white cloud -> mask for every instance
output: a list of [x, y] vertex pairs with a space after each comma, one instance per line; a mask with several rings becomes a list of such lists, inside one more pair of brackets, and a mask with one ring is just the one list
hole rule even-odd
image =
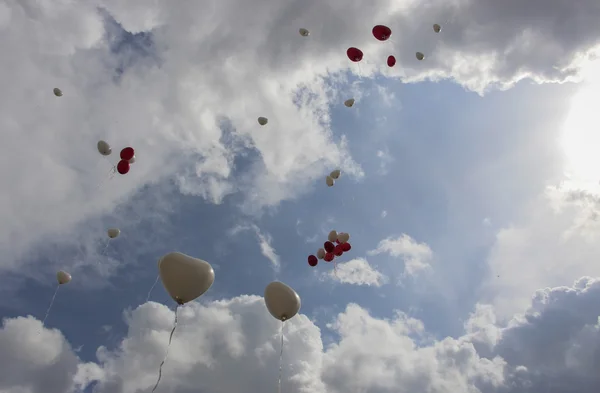
[[229, 231], [230, 235], [234, 235], [242, 231], [249, 230], [253, 230], [257, 237], [261, 251], [262, 255], [266, 257], [272, 264], [274, 269], [277, 270], [280, 268], [280, 260], [279, 256], [274, 248], [271, 243], [272, 242], [272, 238], [270, 234], [262, 232], [254, 223], [249, 225], [238, 225], [233, 228]]
[[380, 241], [376, 249], [368, 251], [367, 255], [376, 255], [386, 253], [394, 257], [401, 257], [405, 263], [404, 274], [411, 276], [415, 275], [419, 272], [431, 268], [431, 264], [433, 257], [433, 253], [429, 246], [425, 243], [419, 243], [406, 234], [402, 234], [396, 238], [389, 237]]
[[[600, 383], [596, 353], [600, 348], [600, 330], [597, 308], [600, 303], [600, 281], [584, 276], [571, 287], [549, 288], [537, 291], [525, 316], [514, 316], [508, 325], [497, 325], [492, 307], [480, 304], [465, 325], [465, 334], [455, 338], [435, 339], [428, 334], [423, 323], [398, 311], [389, 319], [378, 319], [356, 304], [350, 304], [326, 327], [338, 336], [331, 345], [324, 347], [321, 330], [302, 314], [285, 323], [282, 390], [292, 393], [310, 392], [375, 391], [380, 393], [426, 391], [438, 393], [464, 392], [505, 393], [558, 391], [584, 393], [595, 393]], [[5, 319], [0, 334], [0, 390], [9, 393], [70, 393], [96, 380], [95, 392], [132, 393], [151, 389], [157, 378], [158, 366], [164, 357], [174, 314], [166, 306], [151, 302], [142, 305], [126, 314], [127, 335], [113, 351], [102, 347], [97, 350], [98, 364], [81, 362], [58, 330], [42, 329], [40, 322], [32, 318]], [[279, 323], [268, 314], [262, 298], [257, 296], [241, 296], [228, 300], [215, 301], [203, 305], [193, 302], [178, 310], [179, 321], [163, 372], [159, 389], [176, 393], [203, 391], [234, 393], [277, 389], [279, 350]]]
[[378, 159], [380, 160], [378, 172], [379, 175], [385, 175], [387, 174], [389, 170], [388, 169], [389, 165], [394, 162], [394, 158], [392, 156], [389, 152], [387, 148], [383, 149], [385, 150], [378, 150], [376, 154], [377, 154]]
[[346, 262], [338, 263], [336, 266], [336, 270], [326, 273], [326, 275], [329, 279], [343, 283], [357, 285], [363, 285], [379, 287], [387, 281], [387, 277], [370, 265], [366, 259], [362, 258], [357, 258]]

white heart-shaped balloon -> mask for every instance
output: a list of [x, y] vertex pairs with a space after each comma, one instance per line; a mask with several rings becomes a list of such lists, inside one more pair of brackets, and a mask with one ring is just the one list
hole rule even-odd
[[57, 272], [57, 280], [60, 286], [61, 285], [66, 284], [70, 282], [72, 278], [70, 274], [62, 270]]
[[283, 283], [278, 281], [273, 281], [265, 289], [264, 295], [266, 307], [272, 316], [277, 319], [282, 321], [289, 320], [297, 314], [301, 306], [301, 301], [299, 295], [290, 287]]
[[164, 255], [159, 262], [159, 274], [164, 287], [171, 297], [180, 305], [191, 301], [197, 298], [206, 292], [213, 284], [215, 275], [212, 266], [207, 262], [203, 260], [191, 257], [182, 253], [175, 252]]

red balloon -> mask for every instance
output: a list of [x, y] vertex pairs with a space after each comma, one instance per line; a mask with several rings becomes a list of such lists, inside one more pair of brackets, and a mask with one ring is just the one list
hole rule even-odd
[[332, 253], [335, 247], [332, 242], [326, 241], [324, 244], [324, 248], [327, 253]]
[[130, 169], [130, 165], [129, 161], [122, 159], [117, 165], [117, 172], [123, 175], [128, 173]]
[[333, 252], [335, 256], [341, 256], [343, 253], [344, 252], [342, 247], [343, 246], [338, 244], [337, 247], [336, 245]]
[[354, 62], [360, 62], [363, 58], [363, 53], [360, 49], [353, 47], [351, 47], [347, 49], [347, 55], [350, 60]]
[[392, 32], [390, 28], [386, 26], [382, 25], [377, 25], [373, 27], [372, 31], [373, 35], [377, 40], [384, 41], [388, 39], [391, 36]]
[[334, 257], [334, 254], [330, 252], [329, 252], [327, 253], [326, 253], [324, 258], [325, 262], [329, 262], [333, 261]]
[[393, 67], [396, 63], [396, 60], [394, 56], [390, 55], [387, 59], [387, 64], [389, 67]]
[[120, 158], [123, 160], [129, 161], [130, 160], [134, 157], [135, 153], [134, 149], [131, 147], [127, 147], [123, 149], [122, 149], [120, 153]]
[[351, 250], [351, 246], [350, 243], [347, 242], [342, 244], [342, 249], [345, 253], [346, 252]]
[[308, 264], [313, 267], [317, 265], [318, 264], [318, 260], [316, 256], [312, 255], [311, 254], [308, 258]]

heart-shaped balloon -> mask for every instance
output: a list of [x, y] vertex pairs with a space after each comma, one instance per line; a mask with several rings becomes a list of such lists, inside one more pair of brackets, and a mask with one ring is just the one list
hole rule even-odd
[[215, 275], [212, 267], [208, 262], [177, 252], [173, 252], [163, 256], [159, 262], [159, 272], [162, 283], [168, 293], [180, 306], [197, 298], [206, 292], [213, 284]]
[[275, 318], [282, 321], [289, 320], [297, 314], [301, 305], [301, 301], [299, 295], [290, 287], [283, 283], [278, 281], [273, 281], [265, 288], [264, 297], [266, 306], [271, 315]]

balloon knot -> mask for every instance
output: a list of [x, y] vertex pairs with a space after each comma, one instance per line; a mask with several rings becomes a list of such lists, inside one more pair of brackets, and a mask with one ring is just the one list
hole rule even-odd
[[176, 301], [178, 305], [183, 305], [184, 303], [180, 298], [176, 296], [175, 298], [175, 302]]

